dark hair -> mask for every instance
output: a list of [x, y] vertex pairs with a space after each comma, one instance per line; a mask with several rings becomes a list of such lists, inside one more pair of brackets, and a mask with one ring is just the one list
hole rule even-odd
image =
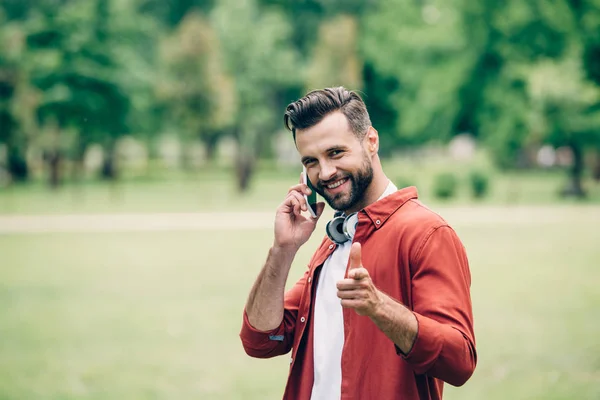
[[354, 134], [360, 139], [364, 138], [368, 129], [371, 125], [370, 118], [365, 104], [359, 95], [355, 91], [350, 91], [343, 87], [336, 87], [334, 88], [328, 88], [312, 91], [300, 99], [288, 105], [284, 117], [284, 123], [286, 128], [292, 132], [295, 141], [296, 135], [296, 129], [304, 129], [312, 127], [322, 121], [326, 115], [339, 110], [345, 115]]

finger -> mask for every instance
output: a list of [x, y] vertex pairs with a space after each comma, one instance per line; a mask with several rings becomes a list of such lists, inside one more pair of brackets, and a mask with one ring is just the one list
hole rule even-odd
[[286, 196], [285, 200], [286, 204], [287, 202], [291, 202], [293, 200], [299, 202], [305, 201], [304, 200], [304, 196], [300, 193], [296, 191], [290, 191]]
[[298, 192], [291, 192], [290, 191], [289, 196], [293, 198], [299, 203], [300, 207], [303, 211], [306, 211], [307, 209], [307, 204], [305, 199], [303, 195]]
[[337, 291], [337, 297], [341, 299], [362, 299], [367, 297], [364, 292], [363, 290], [353, 290], [347, 291], [339, 290], [341, 291]]
[[288, 189], [288, 193], [294, 192], [298, 192], [301, 194], [306, 194], [308, 195], [312, 193], [311, 189], [306, 185], [303, 183], [299, 183], [299, 184], [292, 186]]
[[352, 244], [349, 257], [348, 268], [350, 274], [350, 271], [356, 268], [360, 268], [362, 266], [361, 257], [361, 244], [357, 242], [356, 242]]
[[324, 211], [325, 207], [325, 203], [323, 202], [318, 202], [317, 205], [317, 209], [316, 216], [317, 214], [317, 219], [320, 218], [320, 217]]
[[361, 280], [369, 277], [369, 273], [368, 272], [364, 267], [359, 267], [361, 268], [357, 268], [349, 270], [348, 274], [348, 278], [355, 280]]
[[346, 299], [342, 299], [340, 303], [341, 303], [342, 307], [355, 309], [360, 308], [364, 306], [364, 301], [362, 300]]
[[290, 213], [297, 214], [295, 215], [300, 214], [300, 201], [296, 196], [289, 192], [284, 201], [284, 203], [287, 207], [287, 212]]
[[300, 204], [298, 200], [294, 198], [292, 198], [291, 201], [292, 206], [292, 210], [293, 214], [298, 215], [300, 214]]
[[348, 278], [350, 279], [343, 279], [340, 281], [335, 285], [338, 290], [354, 290], [361, 289], [365, 287], [365, 284], [362, 282], [358, 282], [354, 279]]

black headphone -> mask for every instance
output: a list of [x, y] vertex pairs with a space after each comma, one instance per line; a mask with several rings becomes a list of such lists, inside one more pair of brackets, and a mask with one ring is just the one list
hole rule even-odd
[[342, 211], [337, 211], [334, 215], [333, 219], [327, 223], [326, 228], [327, 235], [334, 243], [341, 244], [353, 239], [358, 221], [357, 212], [353, 213], [347, 216]]

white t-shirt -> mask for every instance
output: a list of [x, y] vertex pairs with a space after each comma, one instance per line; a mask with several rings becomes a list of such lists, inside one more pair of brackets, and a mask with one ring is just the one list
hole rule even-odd
[[[314, 313], [314, 381], [310, 400], [330, 400], [341, 399], [341, 359], [344, 342], [344, 328], [342, 308], [340, 300], [337, 296], [337, 282], [344, 279], [346, 271], [352, 240], [339, 245], [325, 262], [319, 276], [316, 295]], [[390, 181], [380, 199], [395, 192], [398, 188]], [[352, 223], [356, 221], [348, 221]]]

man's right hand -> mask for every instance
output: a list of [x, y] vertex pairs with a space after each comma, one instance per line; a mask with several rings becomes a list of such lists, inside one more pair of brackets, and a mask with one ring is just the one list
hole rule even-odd
[[[316, 226], [318, 220], [323, 212], [325, 204], [322, 202], [317, 203], [317, 218], [303, 215], [302, 212], [306, 212], [308, 206], [304, 197], [304, 193], [309, 194], [311, 190], [304, 183], [299, 183], [289, 189], [288, 193], [285, 199], [278, 208], [276, 212], [275, 223], [275, 232], [274, 247], [295, 252], [309, 239]], [[300, 181], [302, 182], [302, 174]]]

